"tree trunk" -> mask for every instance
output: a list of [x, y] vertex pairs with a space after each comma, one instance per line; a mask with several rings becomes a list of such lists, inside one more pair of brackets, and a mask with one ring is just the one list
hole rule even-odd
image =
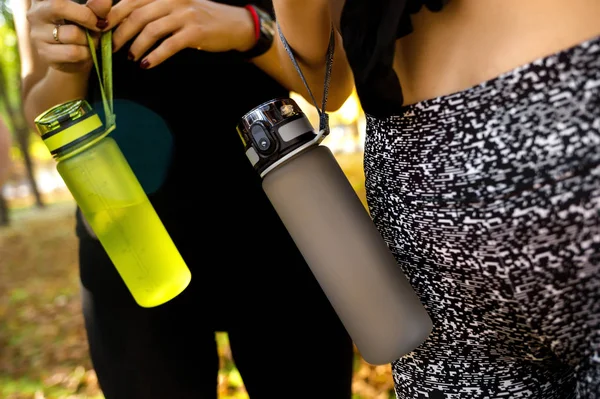
[[[42, 199], [37, 183], [35, 179], [33, 162], [30, 155], [29, 150], [29, 137], [30, 131], [26, 125], [23, 129], [22, 125], [21, 127], [15, 127], [16, 131], [17, 142], [18, 142], [22, 152], [27, 174], [28, 179], [35, 199], [36, 206], [39, 208], [43, 208], [45, 205]], [[24, 118], [18, 118], [22, 120]]]
[[8, 205], [3, 193], [2, 187], [0, 187], [0, 227], [5, 227], [9, 225], [10, 223], [10, 219]]
[[28, 178], [35, 200], [36, 206], [42, 209], [45, 205], [42, 199], [35, 177], [33, 163], [29, 151], [29, 140], [30, 130], [25, 119], [21, 102], [17, 111], [8, 100], [8, 94], [5, 88], [6, 77], [0, 65], [0, 98], [5, 99], [5, 106], [10, 123], [15, 131], [15, 135], [23, 156]]

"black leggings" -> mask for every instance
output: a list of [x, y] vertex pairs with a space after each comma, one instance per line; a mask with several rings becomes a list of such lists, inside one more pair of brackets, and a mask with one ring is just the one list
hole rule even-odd
[[[352, 342], [305, 264], [295, 260], [281, 269], [288, 271], [274, 277], [275, 281], [266, 280], [274, 271], [263, 266], [234, 269], [234, 273], [212, 274], [208, 271], [223, 269], [205, 261], [203, 265], [192, 265], [192, 282], [183, 294], [167, 304], [151, 309], [143, 309], [134, 303], [98, 242], [88, 237], [80, 239], [80, 264], [83, 286], [83, 308], [92, 361], [106, 399], [217, 399], [217, 376], [219, 364], [214, 331], [227, 331], [234, 360], [251, 399], [276, 398], [304, 398], [351, 399], [353, 352]], [[196, 273], [203, 266], [208, 270]]]

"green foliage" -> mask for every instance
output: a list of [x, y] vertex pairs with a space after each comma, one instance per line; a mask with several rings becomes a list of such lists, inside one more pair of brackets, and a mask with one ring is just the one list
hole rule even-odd
[[8, 5], [8, 0], [0, 0], [0, 77], [3, 79], [0, 83], [5, 89], [6, 94], [6, 98], [0, 97], [0, 115], [8, 126], [11, 131], [15, 129], [11, 125], [12, 121], [6, 117], [7, 107], [14, 109], [19, 109], [21, 100], [20, 91], [20, 61], [18, 47], [18, 42], [13, 19], [12, 12]]
[[10, 5], [10, 1], [6, 0], [0, 0], [0, 24], [6, 23], [10, 26], [14, 26], [13, 16]]

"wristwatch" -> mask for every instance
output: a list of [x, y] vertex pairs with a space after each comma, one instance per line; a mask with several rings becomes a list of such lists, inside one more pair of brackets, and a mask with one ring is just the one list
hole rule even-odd
[[245, 6], [245, 7], [252, 15], [254, 21], [255, 31], [255, 45], [250, 50], [241, 53], [244, 58], [251, 59], [264, 54], [272, 47], [276, 31], [276, 26], [275, 22], [268, 13], [255, 5], [250, 4]]

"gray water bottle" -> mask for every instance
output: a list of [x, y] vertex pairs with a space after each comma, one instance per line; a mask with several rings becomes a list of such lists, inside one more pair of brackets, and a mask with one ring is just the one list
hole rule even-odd
[[323, 138], [322, 134], [316, 133], [306, 116], [292, 99], [284, 98], [267, 102], [255, 108], [245, 115], [236, 128], [244, 144], [247, 157], [262, 179], [263, 189], [277, 212], [364, 359], [371, 364], [387, 364], [412, 351], [424, 341], [432, 330], [431, 320], [400, 268], [329, 148], [319, 145]]

